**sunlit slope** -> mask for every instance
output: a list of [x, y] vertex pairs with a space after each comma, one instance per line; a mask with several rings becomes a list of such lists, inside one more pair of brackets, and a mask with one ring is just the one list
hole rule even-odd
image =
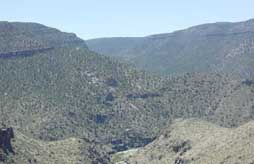
[[157, 164], [180, 163], [203, 164], [203, 163], [210, 164], [218, 164], [223, 163], [227, 164], [238, 163], [251, 163], [254, 161], [254, 157], [253, 130], [254, 126], [253, 121], [241, 126], [237, 128], [231, 129], [223, 128], [201, 120], [190, 119], [188, 120], [178, 120], [175, 122], [166, 130], [153, 142], [145, 147], [140, 149], [126, 161], [131, 164]]

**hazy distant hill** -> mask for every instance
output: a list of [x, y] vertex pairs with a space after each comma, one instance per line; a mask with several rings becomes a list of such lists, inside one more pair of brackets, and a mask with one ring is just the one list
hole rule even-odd
[[128, 164], [189, 164], [201, 164], [205, 163], [218, 164], [225, 163], [223, 164], [242, 163], [252, 163], [254, 160], [254, 156], [253, 133], [254, 125], [253, 121], [237, 128], [231, 129], [223, 128], [201, 120], [190, 119], [188, 120], [177, 120], [154, 141], [150, 144], [140, 149], [117, 154], [114, 158], [116, 160], [129, 161], [125, 163]]
[[254, 20], [247, 20], [249, 21], [234, 23], [214, 23], [201, 25], [178, 31], [172, 33], [155, 35], [137, 38], [107, 38], [88, 40], [87, 43], [90, 49], [105, 55], [122, 58], [134, 64], [141, 69], [164, 74], [171, 74], [189, 72], [200, 72], [215, 71], [231, 73], [235, 73], [243, 77], [253, 77], [254, 55]]

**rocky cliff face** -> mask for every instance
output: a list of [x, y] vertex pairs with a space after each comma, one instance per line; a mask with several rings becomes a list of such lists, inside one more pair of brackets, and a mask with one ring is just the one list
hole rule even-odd
[[12, 146], [11, 141], [14, 137], [14, 133], [13, 128], [1, 128], [0, 131], [0, 163], [3, 162], [5, 162], [7, 159], [7, 155], [10, 153], [14, 154], [14, 151]]
[[3, 128], [1, 129], [0, 130], [0, 147], [6, 154], [10, 153], [14, 153], [14, 151], [11, 144], [11, 139], [15, 138], [14, 137], [14, 133], [13, 128]]
[[0, 22], [0, 57], [10, 57], [22, 55], [30, 55], [36, 52], [47, 51], [45, 50], [51, 49], [56, 47], [60, 47], [65, 45], [69, 45], [73, 44], [83, 46], [81, 47], [86, 47], [85, 42], [79, 38], [74, 34], [70, 33], [64, 33], [56, 29], [47, 27], [39, 24], [33, 23], [16, 23], [4, 22]]

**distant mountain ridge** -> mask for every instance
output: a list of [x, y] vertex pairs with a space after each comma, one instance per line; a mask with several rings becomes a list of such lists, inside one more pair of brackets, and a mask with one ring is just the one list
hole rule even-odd
[[253, 62], [254, 50], [254, 19], [252, 19], [247, 21], [235, 23], [220, 22], [201, 25], [188, 28], [184, 30], [180, 30], [172, 33], [153, 35], [145, 37], [133, 38], [105, 38], [88, 40], [87, 43], [88, 47], [92, 50], [105, 55], [121, 58], [132, 63], [141, 69], [166, 75], [171, 74], [175, 74], [189, 72], [223, 72], [232, 73], [242, 77], [253, 77], [253, 72], [250, 73], [249, 70], [253, 70], [254, 60]]
[[56, 29], [47, 27], [40, 24], [34, 23], [7, 22], [0, 22], [0, 57], [17, 56], [24, 54], [27, 55], [37, 51], [45, 51], [56, 47], [60, 47], [66, 45], [75, 44], [79, 44], [87, 48], [87, 47], [84, 41], [76, 36], [75, 34], [71, 33], [64, 33]]

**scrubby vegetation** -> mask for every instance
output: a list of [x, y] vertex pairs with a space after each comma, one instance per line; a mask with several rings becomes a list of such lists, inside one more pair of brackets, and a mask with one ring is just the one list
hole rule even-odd
[[128, 155], [117, 153], [118, 159], [115, 163], [122, 161], [123, 164], [169, 164], [188, 164], [213, 163], [217, 164], [222, 163], [228, 164], [237, 163], [252, 163], [254, 157], [253, 153], [254, 145], [250, 144], [253, 137], [253, 130], [254, 126], [253, 121], [250, 122], [237, 128], [231, 129], [223, 128], [204, 121], [193, 119], [189, 119], [187, 120], [177, 120], [168, 128], [153, 142], [143, 148], [141, 148], [133, 153]]
[[[253, 85], [247, 85], [240, 80], [232, 80], [229, 76], [222, 74], [189, 73], [173, 77], [162, 77], [137, 70], [130, 65], [120, 62], [108, 57], [102, 56], [90, 51], [84, 42], [71, 34], [62, 33], [56, 30], [36, 24], [22, 24], [2, 23], [0, 27], [7, 30], [3, 35], [14, 37], [7, 42], [1, 42], [2, 56], [15, 53], [15, 57], [0, 57], [0, 107], [1, 111], [0, 120], [4, 121], [6, 125], [14, 127], [18, 132], [16, 148], [23, 157], [17, 156], [11, 159], [19, 158], [20, 162], [28, 160], [32, 163], [35, 158], [31, 152], [39, 146], [48, 148], [48, 144], [62, 143], [53, 148], [55, 152], [62, 148], [64, 152], [59, 151], [59, 155], [50, 155], [43, 151], [37, 160], [43, 161], [45, 156], [52, 163], [56, 163], [55, 159], [60, 161], [60, 155], [69, 152], [62, 146], [66, 144], [78, 153], [82, 150], [90, 152], [89, 159], [103, 160], [101, 155], [107, 160], [112, 153], [146, 145], [156, 138], [162, 129], [170, 124], [173, 119], [196, 117], [205, 119], [226, 127], [234, 127], [253, 119], [254, 93]], [[53, 46], [48, 49], [41, 51], [41, 47], [35, 44], [25, 47], [23, 45], [11, 46], [10, 50], [5, 50], [12, 45], [16, 45], [16, 36], [21, 41], [31, 40], [42, 43], [43, 47], [48, 44]], [[95, 145], [96, 149], [83, 146], [83, 144]], [[28, 146], [29, 151], [24, 153], [22, 145]], [[23, 55], [24, 51], [31, 51], [31, 55]], [[74, 142], [69, 142], [71, 138], [76, 138]], [[86, 163], [96, 164], [92, 160]], [[41, 38], [40, 29], [44, 32]], [[75, 156], [74, 157], [79, 159], [79, 155]], [[82, 162], [88, 159], [81, 159]]]
[[6, 155], [0, 151], [0, 155], [4, 155], [2, 156], [6, 157], [2, 160], [0, 160], [0, 163], [9, 164], [14, 164], [12, 163], [21, 164], [60, 164], [64, 163], [68, 164], [68, 163], [72, 164], [73, 163], [80, 164], [89, 163], [93, 164], [98, 163], [109, 163], [109, 159], [106, 154], [103, 154], [103, 150], [107, 148], [102, 145], [96, 144], [88, 142], [82, 139], [74, 138], [69, 138], [64, 140], [52, 141], [48, 142], [31, 138], [24, 135], [18, 131], [16, 131], [15, 138], [12, 142], [14, 149], [15, 153]]
[[247, 21], [234, 23], [213, 23], [195, 26], [187, 29], [181, 30], [171, 33], [154, 35], [145, 37], [133, 38], [103, 38], [88, 40], [87, 43], [90, 49], [105, 55], [115, 57], [126, 60], [132, 63], [139, 68], [150, 72], [154, 72], [166, 75], [190, 72], [222, 72], [233, 73], [236, 77], [247, 78], [254, 78], [253, 74], [254, 64], [253, 56], [254, 52], [254, 20], [252, 19]]

